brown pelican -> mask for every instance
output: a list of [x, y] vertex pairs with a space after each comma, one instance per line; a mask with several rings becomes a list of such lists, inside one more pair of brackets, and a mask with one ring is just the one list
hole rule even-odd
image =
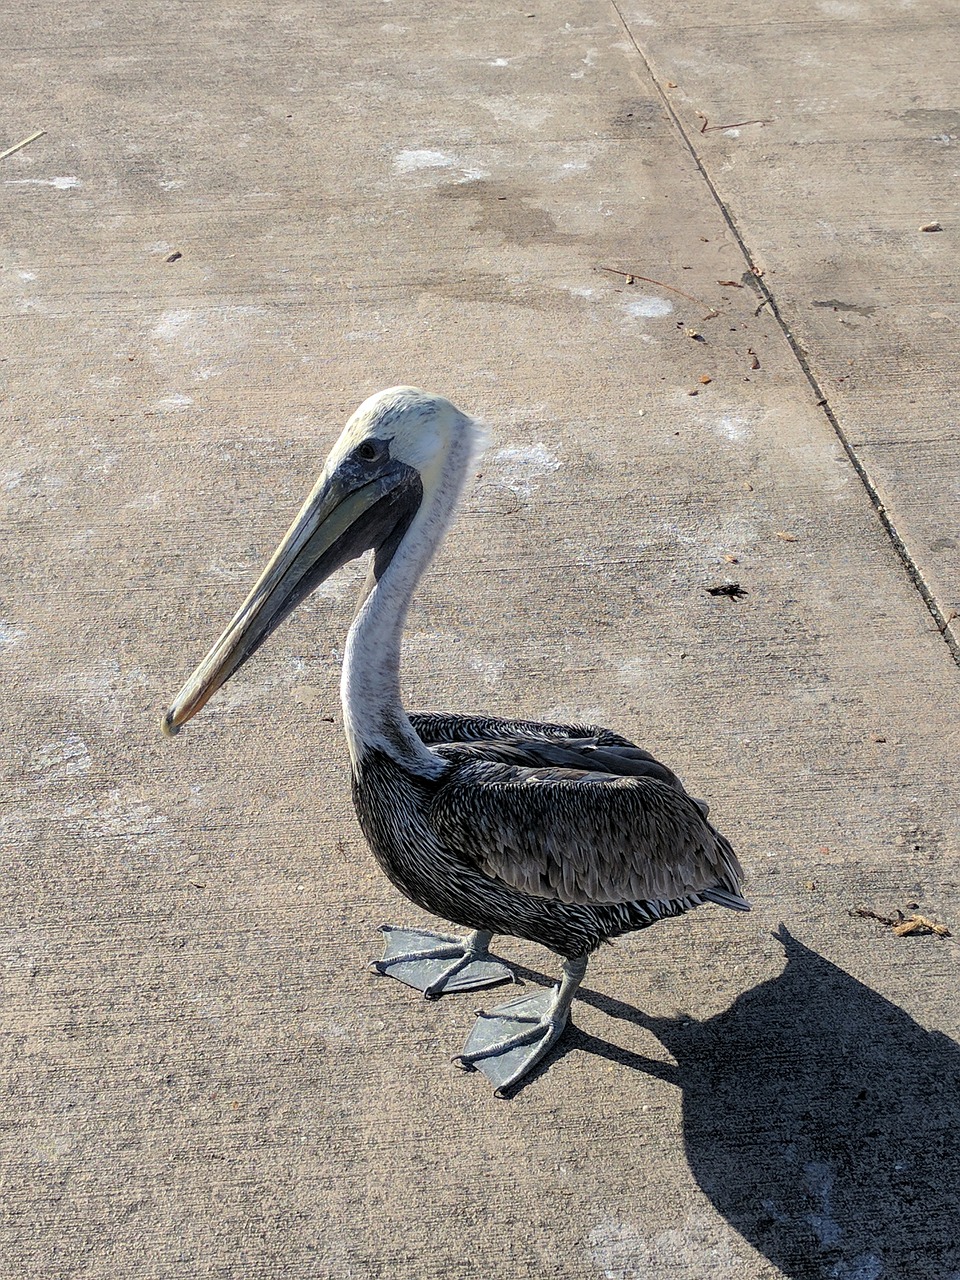
[[372, 566], [346, 643], [341, 686], [344, 725], [352, 767], [353, 797], [362, 830], [385, 875], [413, 903], [470, 931], [466, 936], [385, 927], [385, 953], [373, 967], [431, 996], [509, 981], [513, 973], [488, 955], [493, 934], [511, 934], [541, 944], [564, 957], [560, 985], [480, 1014], [458, 1061], [484, 1072], [498, 1090], [507, 1089], [539, 1061], [562, 1032], [590, 955], [602, 942], [710, 902], [744, 911], [750, 906], [741, 896], [741, 869], [729, 843], [708, 822], [706, 804], [692, 799], [672, 772], [626, 739], [604, 728], [453, 715], [408, 715], [401, 706], [399, 683], [401, 635], [410, 599], [446, 531], [482, 436], [477, 423], [446, 400], [406, 386], [372, 395], [351, 417], [299, 514], [232, 621], [183, 687], [162, 719], [165, 732], [175, 734], [312, 590], [347, 562], [372, 548]]

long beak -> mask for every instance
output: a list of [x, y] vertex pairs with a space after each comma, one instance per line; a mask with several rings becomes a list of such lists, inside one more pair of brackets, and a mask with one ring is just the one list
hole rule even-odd
[[196, 714], [306, 595], [343, 565], [377, 543], [383, 521], [396, 523], [396, 504], [389, 499], [397, 487], [397, 474], [389, 472], [365, 483], [351, 480], [337, 470], [328, 475], [325, 471], [241, 607], [202, 662], [190, 676], [162, 718], [163, 733], [172, 737], [186, 721]]

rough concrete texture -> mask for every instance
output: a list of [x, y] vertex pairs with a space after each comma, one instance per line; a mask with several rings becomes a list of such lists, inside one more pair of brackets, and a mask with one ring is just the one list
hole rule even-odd
[[[6, 571], [0, 618], [4, 688], [2, 1276], [50, 1277], [609, 1277], [619, 1280], [960, 1277], [960, 1006], [955, 940], [904, 936], [850, 909], [919, 911], [958, 930], [958, 674], [947, 617], [959, 604], [956, 394], [956, 7], [941, 0], [798, 3], [775, 25], [765, 4], [618, 7], [595, 3], [141, 4], [113, 10], [84, 3], [9, 6], [1, 72], [4, 148], [44, 126], [46, 135], [2, 161]], [[593, 962], [564, 1045], [509, 1104], [448, 1064], [471, 1026], [475, 996], [430, 1003], [366, 970], [381, 922], [422, 920], [375, 871], [352, 816], [335, 685], [359, 573], [347, 571], [304, 608], [174, 744], [160, 739], [156, 716], [232, 611], [304, 494], [347, 413], [369, 392], [404, 379], [447, 394], [489, 422], [494, 438], [457, 526], [411, 612], [404, 679], [409, 706], [596, 719], [628, 732], [678, 768], [736, 844], [748, 869], [752, 917], [708, 909], [605, 949]], [[504, 938], [500, 951], [534, 984], [556, 974], [554, 957]], [[729, 577], [749, 593], [739, 601], [706, 594]]]

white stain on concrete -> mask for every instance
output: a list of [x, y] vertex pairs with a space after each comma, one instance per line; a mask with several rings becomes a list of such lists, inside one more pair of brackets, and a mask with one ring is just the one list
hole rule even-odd
[[124, 505], [122, 509], [127, 510], [151, 510], [159, 507], [164, 498], [164, 493], [160, 490], [156, 490], [151, 492], [145, 493], [139, 497], [132, 500]]
[[735, 414], [726, 414], [717, 418], [710, 424], [717, 435], [732, 443], [742, 443], [750, 439], [753, 433], [750, 425], [744, 416]]
[[502, 483], [523, 498], [529, 497], [537, 480], [559, 469], [562, 462], [542, 444], [538, 443], [531, 446], [506, 448], [495, 451], [490, 457], [486, 470], [487, 481]]
[[177, 393], [162, 398], [155, 402], [154, 409], [160, 412], [182, 410], [188, 408], [193, 404], [193, 399], [189, 396], [181, 393]]
[[90, 756], [84, 741], [76, 734], [68, 734], [62, 739], [42, 745], [33, 752], [28, 768], [35, 776], [37, 785], [44, 786], [75, 778], [89, 770], [91, 762]]
[[480, 103], [499, 123], [519, 126], [535, 134], [553, 117], [552, 107], [545, 105], [538, 106], [532, 97], [525, 95], [521, 97], [499, 97], [489, 96], [481, 99]]
[[23, 282], [31, 282], [37, 279], [36, 273], [28, 271], [18, 271], [17, 275]]
[[495, 59], [487, 61], [486, 65], [499, 68], [505, 67], [509, 66], [514, 59], [500, 57]]
[[393, 164], [396, 174], [411, 175], [421, 174], [425, 176], [432, 171], [442, 172], [455, 171], [457, 175], [455, 181], [460, 182], [476, 181], [489, 177], [489, 171], [472, 165], [449, 153], [430, 149], [412, 149], [398, 152], [394, 157]]
[[154, 858], [181, 848], [179, 839], [170, 832], [168, 819], [149, 805], [126, 797], [121, 790], [113, 788], [97, 796], [85, 796], [79, 801], [64, 807], [64, 816], [72, 821], [79, 835], [85, 838], [100, 841], [116, 841], [118, 850], [122, 850], [117, 860], [129, 866], [128, 856], [133, 853], [142, 858]]
[[477, 674], [488, 689], [492, 689], [501, 682], [506, 666], [505, 660], [487, 658], [477, 655], [469, 659], [468, 666]]
[[411, 173], [430, 168], [449, 168], [456, 167], [458, 162], [455, 158], [444, 152], [426, 149], [419, 150], [404, 150], [395, 155], [393, 163], [396, 173]]
[[819, 9], [827, 16], [842, 19], [861, 19], [864, 15], [864, 7], [861, 3], [850, 2], [850, 0], [820, 0]]
[[739, 512], [723, 515], [720, 521], [718, 536], [711, 550], [719, 557], [733, 549], [743, 550], [756, 544], [760, 537], [761, 519], [755, 505], [753, 511], [749, 514]]
[[[848, 1261], [842, 1260], [833, 1267], [830, 1273], [832, 1280], [881, 1280], [885, 1270], [883, 1261], [875, 1255], [868, 1253], [864, 1253]], [[944, 1280], [960, 1280], [960, 1273], [955, 1272], [948, 1276]]]
[[379, 330], [368, 329], [366, 330], [353, 330], [346, 332], [343, 336], [345, 341], [354, 342], [378, 342], [382, 340], [382, 332]]
[[172, 383], [162, 408], [171, 409], [186, 407], [183, 379], [189, 379], [193, 383], [204, 381], [232, 363], [249, 348], [258, 335], [258, 320], [264, 313], [264, 308], [253, 306], [225, 306], [209, 308], [174, 308], [163, 312], [150, 330], [150, 359]]
[[675, 523], [667, 521], [660, 521], [658, 527], [660, 538], [665, 539], [669, 542], [673, 542], [683, 546], [697, 546], [700, 540], [696, 534], [688, 532]]
[[[625, 16], [629, 24], [635, 24], [649, 26], [657, 26], [657, 19], [646, 10], [631, 6], [626, 11]], [[633, 48], [628, 43], [623, 46], [627, 49]]]
[[666, 299], [653, 295], [644, 295], [638, 298], [629, 299], [624, 302], [624, 308], [628, 315], [635, 319], [648, 318], [662, 318], [671, 314], [674, 310], [674, 304]]
[[607, 1280], [701, 1280], [708, 1276], [713, 1280], [742, 1280], [747, 1260], [735, 1252], [730, 1239], [729, 1231], [719, 1219], [702, 1214], [690, 1213], [681, 1226], [650, 1234], [639, 1223], [613, 1220], [601, 1223], [589, 1234], [588, 1241], [592, 1262]]
[[163, 313], [152, 331], [152, 336], [157, 340], [164, 343], [172, 343], [178, 341], [194, 320], [196, 314], [189, 310], [170, 310]]
[[92, 475], [109, 475], [116, 469], [121, 460], [120, 452], [106, 450], [97, 454], [96, 461], [91, 463], [87, 469], [88, 473]]
[[26, 633], [23, 629], [16, 626], [4, 619], [0, 619], [0, 649], [7, 647], [12, 647], [16, 646]]
[[51, 178], [43, 178], [19, 179], [15, 180], [9, 179], [5, 180], [5, 185], [30, 185], [47, 186], [59, 190], [69, 190], [78, 188], [82, 185], [78, 177], [72, 176], [56, 176]]
[[571, 78], [578, 80], [585, 78], [587, 70], [591, 70], [596, 64], [598, 53], [597, 49], [590, 49], [582, 60], [583, 68], [577, 70], [571, 73]]
[[811, 1162], [804, 1165], [803, 1173], [807, 1191], [818, 1207], [807, 1214], [807, 1219], [821, 1246], [826, 1249], [838, 1245], [842, 1238], [841, 1228], [832, 1215], [832, 1198], [835, 1176], [830, 1166], [822, 1162]]

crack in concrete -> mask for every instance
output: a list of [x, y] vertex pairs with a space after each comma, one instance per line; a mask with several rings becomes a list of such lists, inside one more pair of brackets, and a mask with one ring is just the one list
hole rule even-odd
[[[810, 366], [802, 346], [784, 317], [770, 288], [762, 277], [754, 275], [756, 288], [773, 315], [799, 366], [816, 396], [816, 402], [827, 418], [868, 496], [891, 544], [915, 588], [935, 622], [938, 632], [956, 663], [960, 667], [960, 632], [955, 630], [953, 610], [944, 612], [888, 513], [877, 487], [848, 437], [831, 405], [825, 389]], [[609, 1], [676, 130], [689, 152], [723, 218], [742, 253], [749, 269], [753, 268], [753, 257], [733, 214], [710, 175], [691, 135], [676, 112], [651, 63], [630, 27], [618, 0]]]

